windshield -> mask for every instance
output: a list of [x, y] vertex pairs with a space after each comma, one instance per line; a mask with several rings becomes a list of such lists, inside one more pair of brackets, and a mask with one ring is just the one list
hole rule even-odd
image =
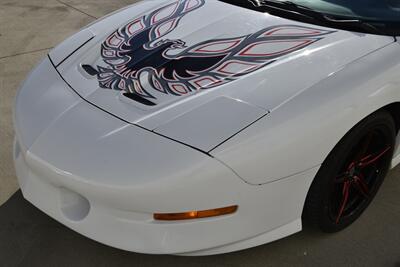
[[[365, 25], [376, 28], [376, 33], [388, 35], [400, 35], [400, 0], [293, 0], [289, 1], [281, 0], [230, 0], [225, 2], [259, 11], [271, 13], [270, 10], [275, 15], [303, 21], [310, 22], [310, 16], [313, 17], [314, 23], [339, 28], [354, 30], [355, 22], [349, 23], [349, 20], [357, 20], [359, 24], [359, 31], [367, 33]], [[325, 18], [333, 18], [331, 21]], [[300, 16], [305, 14], [307, 16]], [[318, 14], [319, 16], [312, 15]]]
[[308, 7], [318, 11], [334, 15], [340, 16], [344, 16], [358, 19], [380, 21], [395, 21], [400, 22], [400, 0], [293, 0], [294, 3]]

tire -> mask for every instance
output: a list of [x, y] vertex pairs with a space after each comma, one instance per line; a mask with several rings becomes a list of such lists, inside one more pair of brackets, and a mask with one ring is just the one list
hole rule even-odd
[[336, 146], [323, 163], [314, 180], [307, 196], [303, 213], [303, 221], [328, 233], [337, 232], [349, 226], [360, 217], [373, 200], [389, 170], [395, 147], [396, 129], [395, 123], [391, 115], [384, 111], [379, 111], [366, 118], [354, 127]]

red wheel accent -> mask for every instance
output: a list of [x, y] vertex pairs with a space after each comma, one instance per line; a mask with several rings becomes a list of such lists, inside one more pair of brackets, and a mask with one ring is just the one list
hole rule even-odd
[[370, 190], [362, 174], [361, 174], [358, 176], [354, 177], [354, 183], [356, 187], [365, 197], [369, 197], [369, 192]]
[[346, 206], [348, 202], [349, 196], [350, 186], [350, 182], [346, 181], [344, 184], [343, 189], [343, 194], [342, 203], [340, 207], [339, 213], [336, 220], [336, 223], [337, 225], [340, 221], [345, 210]]
[[396, 142], [396, 137], [398, 133], [393, 117], [387, 111], [378, 111], [365, 118], [350, 130], [335, 147], [326, 158], [312, 184], [307, 197], [302, 217], [308, 222], [328, 233], [337, 232], [349, 226], [359, 218], [371, 203], [379, 190], [389, 170]]
[[[370, 148], [372, 141], [373, 134], [368, 134], [365, 138], [360, 146], [360, 150], [348, 166], [345, 172], [337, 176], [334, 181], [334, 184], [343, 184], [342, 195], [339, 197], [340, 203], [336, 218], [336, 224], [339, 224], [346, 212], [349, 213], [348, 211], [357, 199], [358, 198], [369, 199], [371, 196], [370, 192], [374, 184], [366, 181], [364, 171], [369, 167], [376, 164], [391, 150], [392, 146], [387, 146], [380, 152], [371, 154], [364, 156]], [[352, 187], [356, 190], [351, 191]]]
[[389, 146], [376, 156], [374, 158], [373, 155], [369, 155], [363, 158], [358, 165], [359, 167], [364, 168], [374, 163], [384, 156], [391, 148], [390, 146]]

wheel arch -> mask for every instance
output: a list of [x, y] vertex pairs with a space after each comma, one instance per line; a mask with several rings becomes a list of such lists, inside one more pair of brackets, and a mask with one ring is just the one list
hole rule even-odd
[[[397, 146], [394, 151], [395, 151], [394, 154], [393, 158], [394, 160], [396, 156], [396, 152], [399, 153], [399, 149], [400, 141], [399, 143], [400, 121], [400, 102], [392, 102], [394, 103], [387, 104], [379, 108], [365, 116], [361, 119], [341, 137], [329, 152], [326, 157], [325, 157], [323, 162], [325, 162], [328, 157], [329, 159], [329, 157], [340, 142], [345, 138], [347, 134], [353, 130], [358, 124], [375, 113], [382, 111], [384, 111], [390, 114], [390, 115], [393, 119], [395, 123], [397, 138]], [[306, 204], [307, 199], [311, 189], [311, 186], [316, 178], [319, 172], [319, 170], [313, 179], [308, 189], [306, 195], [306, 199], [303, 206], [302, 215], [302, 220], [304, 220], [304, 216]], [[392, 163], [392, 167], [396, 167], [394, 166], [398, 164], [397, 160], [396, 163]], [[321, 164], [320, 169], [322, 165], [323, 164]]]
[[[354, 140], [354, 138], [358, 130], [358, 135], [364, 132], [358, 127], [364, 127], [370, 121], [374, 119], [376, 124], [377, 119], [381, 119], [387, 123], [388, 123], [388, 118], [392, 117], [394, 124], [392, 128], [396, 137], [392, 161], [392, 166], [393, 168], [393, 163], [396, 157], [396, 149], [398, 152], [399, 141], [398, 143], [400, 124], [400, 102], [394, 102], [384, 106], [365, 116], [350, 128], [331, 150], [326, 157], [313, 178], [309, 188], [308, 188], [302, 212], [302, 220], [307, 222], [315, 226], [316, 224], [315, 216], [309, 216], [314, 214], [310, 213], [310, 209], [314, 209], [318, 206], [320, 202], [315, 200], [315, 189], [320, 185], [326, 182], [321, 182], [321, 178], [329, 176], [330, 171], [326, 172], [336, 161], [336, 156], [343, 152], [343, 148], [347, 148], [349, 140]], [[389, 147], [393, 149], [393, 146]], [[389, 161], [391, 158], [387, 158]], [[388, 165], [390, 163], [386, 161]], [[357, 131], [353, 132], [353, 130]]]
[[[349, 129], [348, 129], [346, 133], [337, 140], [336, 144], [332, 147], [323, 160], [323, 162], [326, 160], [335, 148], [343, 139], [350, 132], [362, 121], [370, 116], [375, 113], [382, 111], [388, 112], [392, 117], [395, 123], [396, 129], [396, 134], [399, 135], [400, 129], [400, 101], [396, 101], [398, 102], [393, 102], [385, 105], [371, 112], [359, 119], [357, 123], [356, 123]], [[399, 141], [396, 148], [395, 149], [395, 153], [398, 149], [400, 145]], [[399, 136], [396, 138], [399, 139]]]
[[381, 108], [380, 110], [388, 111], [393, 118], [395, 122], [396, 126], [396, 129], [398, 133], [400, 129], [400, 102], [395, 102]]

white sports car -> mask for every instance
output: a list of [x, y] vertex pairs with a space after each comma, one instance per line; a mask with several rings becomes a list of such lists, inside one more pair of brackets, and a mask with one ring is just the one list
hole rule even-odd
[[18, 93], [15, 109], [15, 163], [20, 186], [25, 198], [47, 214], [74, 230], [97, 241], [125, 250], [155, 254], [208, 255], [240, 250], [273, 241], [302, 230], [302, 221], [307, 221], [326, 232], [339, 231], [357, 220], [373, 199], [389, 169], [400, 162], [397, 136], [400, 124], [400, 45], [396, 37], [400, 32], [400, 0], [343, 1], [339, 0], [296, 0], [290, 1], [266, 0], [168, 0], [156, 1], [148, 0], [125, 8], [91, 24], [52, 50], [28, 77]]

